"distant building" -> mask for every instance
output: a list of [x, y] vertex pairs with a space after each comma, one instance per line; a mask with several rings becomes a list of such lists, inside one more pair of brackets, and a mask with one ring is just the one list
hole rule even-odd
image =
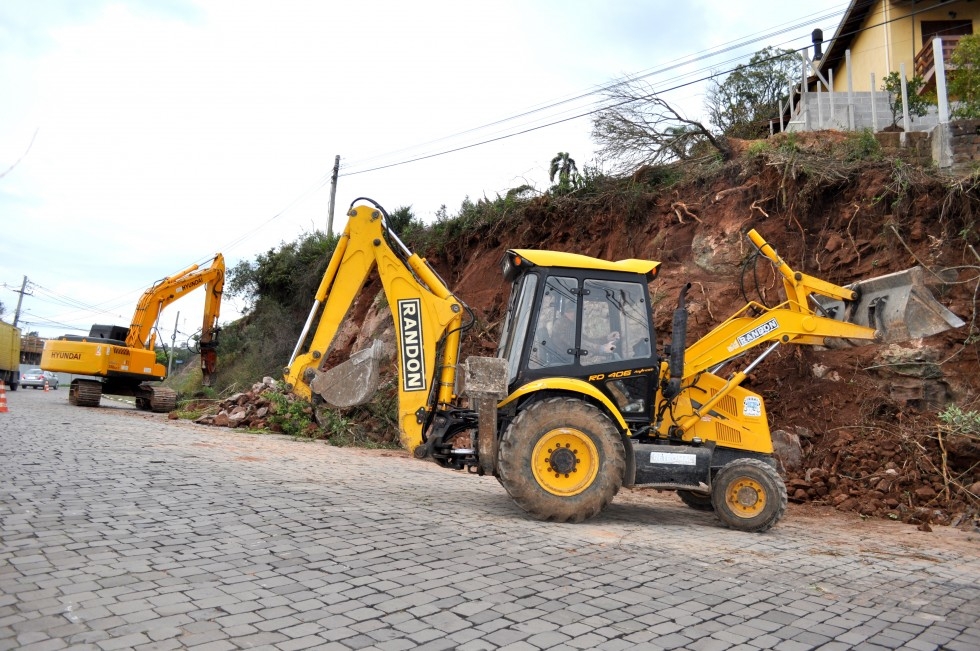
[[40, 365], [42, 352], [45, 339], [35, 336], [21, 336], [21, 356], [20, 363], [27, 365], [36, 366]]
[[[938, 36], [943, 40], [943, 57], [946, 62], [961, 36], [974, 34], [974, 25], [980, 18], [980, 3], [969, 0], [852, 0], [833, 38], [825, 44], [825, 50], [817, 63], [817, 70], [827, 80], [833, 72], [833, 92], [846, 93], [848, 72], [851, 76], [853, 92], [880, 91], [882, 79], [892, 72], [898, 72], [904, 63], [907, 77], [921, 76], [925, 84], [922, 92], [935, 91], [935, 64], [932, 41]], [[846, 50], [850, 50], [851, 70], [846, 70]], [[877, 88], [871, 89], [871, 74], [875, 75]], [[815, 90], [815, 77], [811, 77], [809, 90]]]

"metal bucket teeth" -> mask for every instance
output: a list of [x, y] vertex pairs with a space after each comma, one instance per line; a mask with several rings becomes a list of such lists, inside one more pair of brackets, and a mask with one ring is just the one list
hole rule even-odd
[[328, 405], [337, 408], [353, 407], [368, 402], [376, 392], [380, 379], [379, 363], [382, 353], [380, 341], [375, 340], [371, 347], [354, 354], [346, 361], [326, 371], [318, 371], [310, 385], [313, 392], [321, 396]]
[[850, 302], [814, 297], [819, 306], [818, 312], [840, 321], [850, 322], [875, 329], [881, 335], [879, 341], [885, 343], [895, 343], [934, 335], [965, 324], [960, 318], [937, 301], [925, 282], [928, 273], [921, 265], [907, 270], [855, 283], [846, 287], [858, 291], [858, 300]]

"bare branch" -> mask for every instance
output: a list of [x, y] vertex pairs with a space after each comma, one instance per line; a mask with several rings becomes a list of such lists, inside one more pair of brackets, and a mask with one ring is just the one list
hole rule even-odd
[[727, 160], [732, 154], [726, 141], [714, 134], [700, 122], [687, 118], [660, 97], [645, 82], [633, 80], [608, 89], [606, 93], [607, 106], [594, 117], [592, 135], [599, 146], [599, 155], [607, 160], [618, 161], [622, 172], [626, 172], [643, 165], [662, 165], [679, 161], [689, 161], [713, 150]]

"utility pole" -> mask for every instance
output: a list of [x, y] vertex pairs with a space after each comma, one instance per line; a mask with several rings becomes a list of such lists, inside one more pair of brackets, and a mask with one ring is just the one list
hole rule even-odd
[[172, 342], [170, 354], [168, 362], [167, 376], [170, 376], [173, 363], [175, 348], [175, 341], [177, 333], [177, 329], [179, 322], [180, 313], [178, 310], [172, 337]]
[[327, 232], [329, 238], [333, 236], [333, 223], [335, 204], [336, 193], [338, 176], [339, 172], [340, 156], [336, 155], [331, 180], [331, 188], [329, 204]]
[[21, 289], [18, 293], [19, 295], [14, 317], [13, 322], [13, 326], [17, 327], [21, 310], [22, 303], [23, 297], [26, 292], [26, 287], [28, 280], [27, 276], [25, 274], [23, 281]]

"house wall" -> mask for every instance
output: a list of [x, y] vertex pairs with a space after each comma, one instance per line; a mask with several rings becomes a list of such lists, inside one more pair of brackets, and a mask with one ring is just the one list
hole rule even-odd
[[[883, 78], [891, 72], [900, 72], [901, 63], [905, 64], [907, 78], [914, 76], [914, 59], [922, 47], [921, 22], [949, 20], [949, 12], [955, 12], [957, 20], [972, 20], [975, 26], [980, 24], [980, 3], [970, 0], [960, 0], [948, 2], [936, 2], [931, 6], [924, 2], [877, 0], [865, 18], [861, 31], [850, 44], [851, 55], [852, 85], [854, 91], [871, 91], [870, 75], [874, 72], [876, 89], [880, 91]], [[847, 76], [846, 61], [842, 61], [833, 71], [835, 92], [847, 92]]]

